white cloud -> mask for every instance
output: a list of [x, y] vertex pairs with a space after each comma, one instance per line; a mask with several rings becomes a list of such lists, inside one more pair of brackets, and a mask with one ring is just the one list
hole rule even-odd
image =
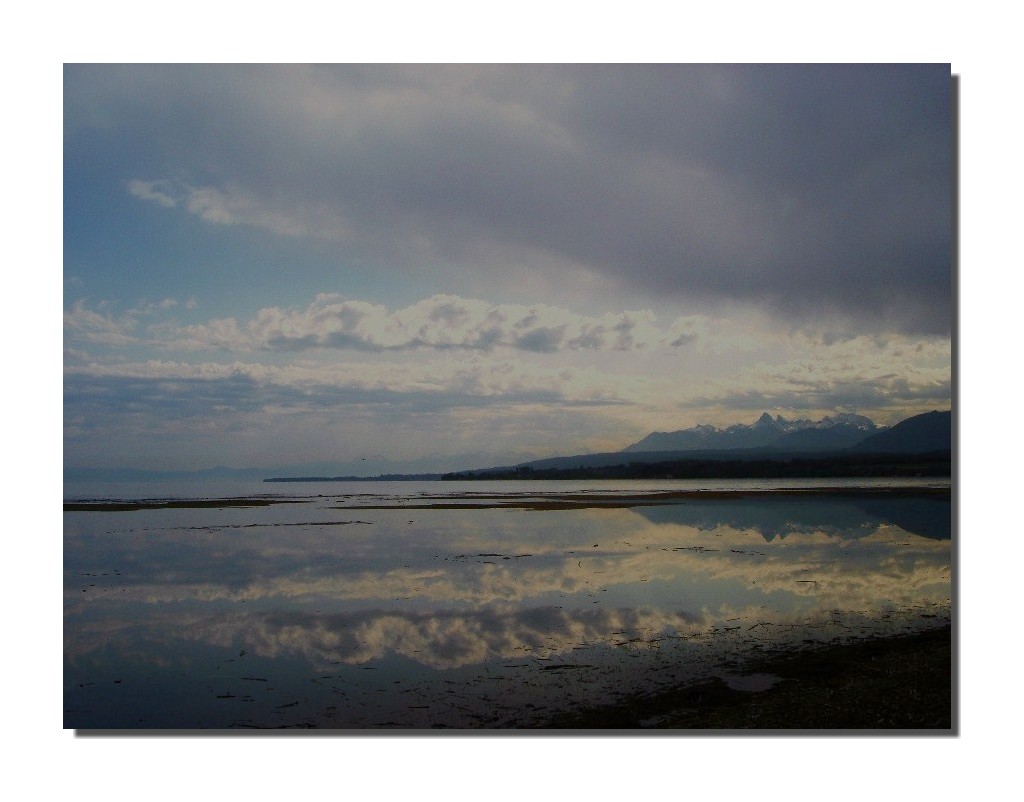
[[951, 401], [951, 343], [947, 338], [892, 335], [883, 337], [855, 336], [842, 339], [804, 334], [791, 337], [787, 348], [788, 356], [741, 367], [729, 375], [708, 378], [688, 394], [685, 405], [705, 409], [718, 407], [717, 415], [735, 419], [737, 410], [769, 410], [801, 416], [809, 414], [827, 414], [837, 410], [861, 412], [879, 423], [894, 423], [908, 416], [932, 409], [948, 408]]
[[654, 313], [644, 310], [589, 316], [546, 305], [491, 304], [485, 301], [439, 294], [393, 311], [381, 305], [322, 293], [304, 310], [265, 307], [243, 325], [231, 317], [185, 327], [169, 325], [151, 329], [165, 347], [191, 349], [214, 348], [242, 351], [299, 351], [309, 349], [345, 349], [369, 351], [393, 351], [417, 349], [489, 351], [503, 349], [543, 353], [562, 351], [626, 351], [650, 348], [665, 342], [667, 334], [656, 326]]
[[337, 210], [324, 203], [296, 201], [292, 203], [282, 204], [258, 196], [235, 185], [222, 187], [196, 186], [168, 179], [149, 181], [133, 179], [127, 182], [128, 193], [142, 200], [155, 203], [165, 208], [181, 207], [207, 223], [226, 226], [243, 225], [264, 229], [278, 235], [293, 237], [309, 237], [340, 242], [348, 237], [349, 227]]
[[[294, 453], [345, 449], [395, 459], [481, 451], [528, 452], [539, 457], [590, 451], [616, 451], [653, 431], [751, 421], [764, 410], [793, 417], [816, 417], [851, 410], [889, 424], [919, 412], [948, 407], [950, 395], [950, 342], [944, 338], [898, 336], [838, 336], [782, 329], [759, 316], [728, 318], [697, 314], [660, 321], [650, 310], [588, 315], [549, 305], [492, 304], [484, 300], [439, 294], [397, 309], [334, 294], [319, 294], [304, 308], [267, 307], [246, 318], [227, 317], [184, 326], [172, 316], [186, 306], [171, 298], [138, 304], [118, 315], [103, 303], [74, 302], [65, 313], [65, 421], [75, 421], [65, 444], [80, 450], [135, 430], [141, 439], [165, 432], [159, 447], [206, 452], [211, 430], [247, 451], [232, 459], [239, 464], [265, 460], [253, 443], [290, 442]], [[228, 359], [209, 358], [218, 350], [232, 354]], [[235, 431], [244, 425], [253, 431], [244, 437]]]
[[89, 309], [84, 300], [79, 300], [66, 309], [63, 316], [65, 336], [81, 341], [102, 345], [123, 347], [136, 343], [137, 339], [128, 332], [135, 326], [134, 316], [130, 315], [117, 319], [110, 315]]
[[92, 309], [84, 298], [77, 300], [64, 310], [63, 321], [65, 338], [81, 342], [114, 347], [124, 347], [144, 344], [146, 339], [137, 333], [140, 317], [155, 317], [177, 306], [178, 302], [172, 298], [165, 298], [157, 302], [141, 301], [134, 306], [119, 314], [115, 314], [110, 308], [110, 304], [101, 302]]
[[178, 194], [177, 188], [169, 182], [164, 180], [152, 181], [146, 181], [139, 179], [133, 179], [128, 182], [127, 187], [129, 193], [140, 199], [156, 203], [166, 208], [172, 208], [176, 206], [178, 201], [171, 193]]

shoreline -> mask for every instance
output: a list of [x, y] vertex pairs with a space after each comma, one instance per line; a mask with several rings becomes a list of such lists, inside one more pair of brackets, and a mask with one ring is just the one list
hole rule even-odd
[[[803, 731], [824, 732], [869, 731], [873, 734], [895, 734], [899, 731], [929, 731], [937, 735], [955, 735], [952, 628], [950, 623], [908, 634], [878, 636], [852, 642], [786, 650], [705, 679], [620, 702], [555, 716], [540, 729], [591, 730], [605, 733], [610, 730], [693, 730], [705, 735], [707, 730], [728, 730], [730, 734]], [[739, 690], [742, 678], [769, 683], [762, 690]]]
[[[339, 506], [334, 509], [370, 510], [391, 509], [421, 510], [426, 509], [526, 509], [539, 510], [597, 508], [623, 508], [672, 504], [682, 501], [725, 500], [756, 498], [839, 496], [850, 498], [865, 497], [895, 498], [929, 496], [950, 498], [952, 493], [951, 486], [923, 486], [917, 487], [879, 487], [863, 486], [754, 489], [676, 490], [631, 493], [555, 492], [476, 493], [467, 492], [417, 497], [436, 501], [428, 503], [356, 504]], [[64, 501], [64, 512], [110, 512], [164, 509], [258, 507], [289, 503], [301, 503], [317, 498], [344, 498], [346, 493], [338, 496], [300, 496], [281, 498], [268, 498], [264, 496], [160, 500], [90, 501]]]
[[[604, 737], [677, 735], [686, 736], [909, 736], [956, 737], [959, 733], [957, 694], [954, 682], [956, 659], [950, 622], [909, 633], [870, 636], [856, 641], [786, 648], [741, 665], [726, 663], [713, 675], [656, 692], [631, 696], [624, 700], [550, 715], [547, 719], [527, 723], [513, 722], [503, 725], [451, 727], [446, 726], [334, 728], [305, 723], [201, 729], [94, 728], [76, 729], [77, 736], [128, 735], [257, 735], [303, 734], [315, 730], [325, 734], [372, 736], [488, 736], [544, 737], [554, 735]], [[768, 677], [769, 687], [757, 688]]]

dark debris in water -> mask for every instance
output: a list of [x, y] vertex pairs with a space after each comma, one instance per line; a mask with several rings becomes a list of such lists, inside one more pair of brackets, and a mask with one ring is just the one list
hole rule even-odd
[[157, 501], [146, 500], [119, 502], [102, 501], [90, 502], [72, 502], [64, 503], [63, 508], [65, 512], [110, 512], [167, 509], [254, 507], [269, 506], [275, 504], [292, 503], [292, 499], [246, 498], [225, 498], [223, 499], [188, 499]]
[[554, 664], [550, 665], [545, 665], [540, 667], [540, 670], [544, 671], [555, 670], [578, 669], [593, 668], [593, 665], [585, 664]]

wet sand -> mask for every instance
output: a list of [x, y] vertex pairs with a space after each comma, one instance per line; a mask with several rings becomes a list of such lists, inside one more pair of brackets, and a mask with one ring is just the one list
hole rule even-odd
[[[743, 666], [742, 670], [646, 696], [639, 696], [612, 706], [577, 711], [553, 719], [547, 726], [556, 729], [614, 730], [619, 729], [730, 730], [878, 730], [934, 730], [936, 734], [953, 734], [952, 638], [950, 625], [913, 634], [875, 638], [860, 642], [789, 651]], [[758, 679], [763, 690], [737, 690], [743, 683], [730, 681], [744, 676]]]

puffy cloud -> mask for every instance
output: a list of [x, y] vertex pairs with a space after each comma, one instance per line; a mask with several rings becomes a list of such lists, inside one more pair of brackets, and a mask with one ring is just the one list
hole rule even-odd
[[837, 410], [856, 411], [872, 416], [880, 423], [892, 423], [927, 409], [948, 408], [952, 398], [950, 342], [943, 338], [918, 338], [898, 335], [833, 337], [826, 334], [791, 337], [788, 348], [797, 358], [769, 363], [763, 362], [740, 368], [731, 376], [709, 379], [688, 398], [678, 401], [681, 407], [700, 409], [740, 410], [823, 414]]
[[[78, 301], [66, 311], [65, 407], [66, 453], [73, 464], [96, 464], [97, 457], [86, 458], [87, 442], [105, 462], [114, 430], [125, 460], [138, 465], [192, 447], [199, 467], [210, 462], [204, 445], [221, 436], [224, 456], [237, 464], [267, 464], [254, 443], [290, 441], [296, 462], [307, 462], [303, 448], [325, 459], [329, 443], [347, 443], [346, 449], [398, 459], [464, 453], [516, 453], [523, 459], [589, 451], [615, 451], [654, 430], [668, 430], [703, 423], [730, 425], [766, 410], [797, 417], [819, 417], [839, 410], [860, 412], [883, 424], [950, 404], [950, 343], [940, 338], [841, 336], [783, 331], [758, 320], [687, 316], [662, 325], [647, 311], [588, 316], [549, 306], [524, 306], [437, 295], [400, 309], [324, 294], [304, 309], [265, 308], [241, 323], [229, 317], [187, 327], [165, 319], [180, 308], [171, 300], [139, 304], [120, 316]], [[91, 346], [176, 353], [179, 358], [126, 361], [117, 351], [96, 355]], [[186, 361], [187, 353], [218, 348], [247, 354], [244, 361]], [[128, 448], [133, 439], [141, 445], [147, 435], [155, 439], [143, 455]], [[445, 462], [445, 470], [483, 465]], [[409, 453], [414, 442], [424, 453]]]
[[546, 305], [490, 304], [484, 301], [449, 295], [436, 295], [392, 312], [382, 305], [322, 293], [304, 310], [265, 307], [243, 325], [231, 317], [191, 326], [162, 325], [150, 329], [166, 348], [289, 351], [313, 349], [347, 349], [378, 352], [418, 349], [489, 351], [500, 348], [547, 354], [561, 350], [623, 351], [648, 348], [663, 343], [666, 335], [655, 326], [655, 316], [649, 311], [630, 311], [593, 317]]

